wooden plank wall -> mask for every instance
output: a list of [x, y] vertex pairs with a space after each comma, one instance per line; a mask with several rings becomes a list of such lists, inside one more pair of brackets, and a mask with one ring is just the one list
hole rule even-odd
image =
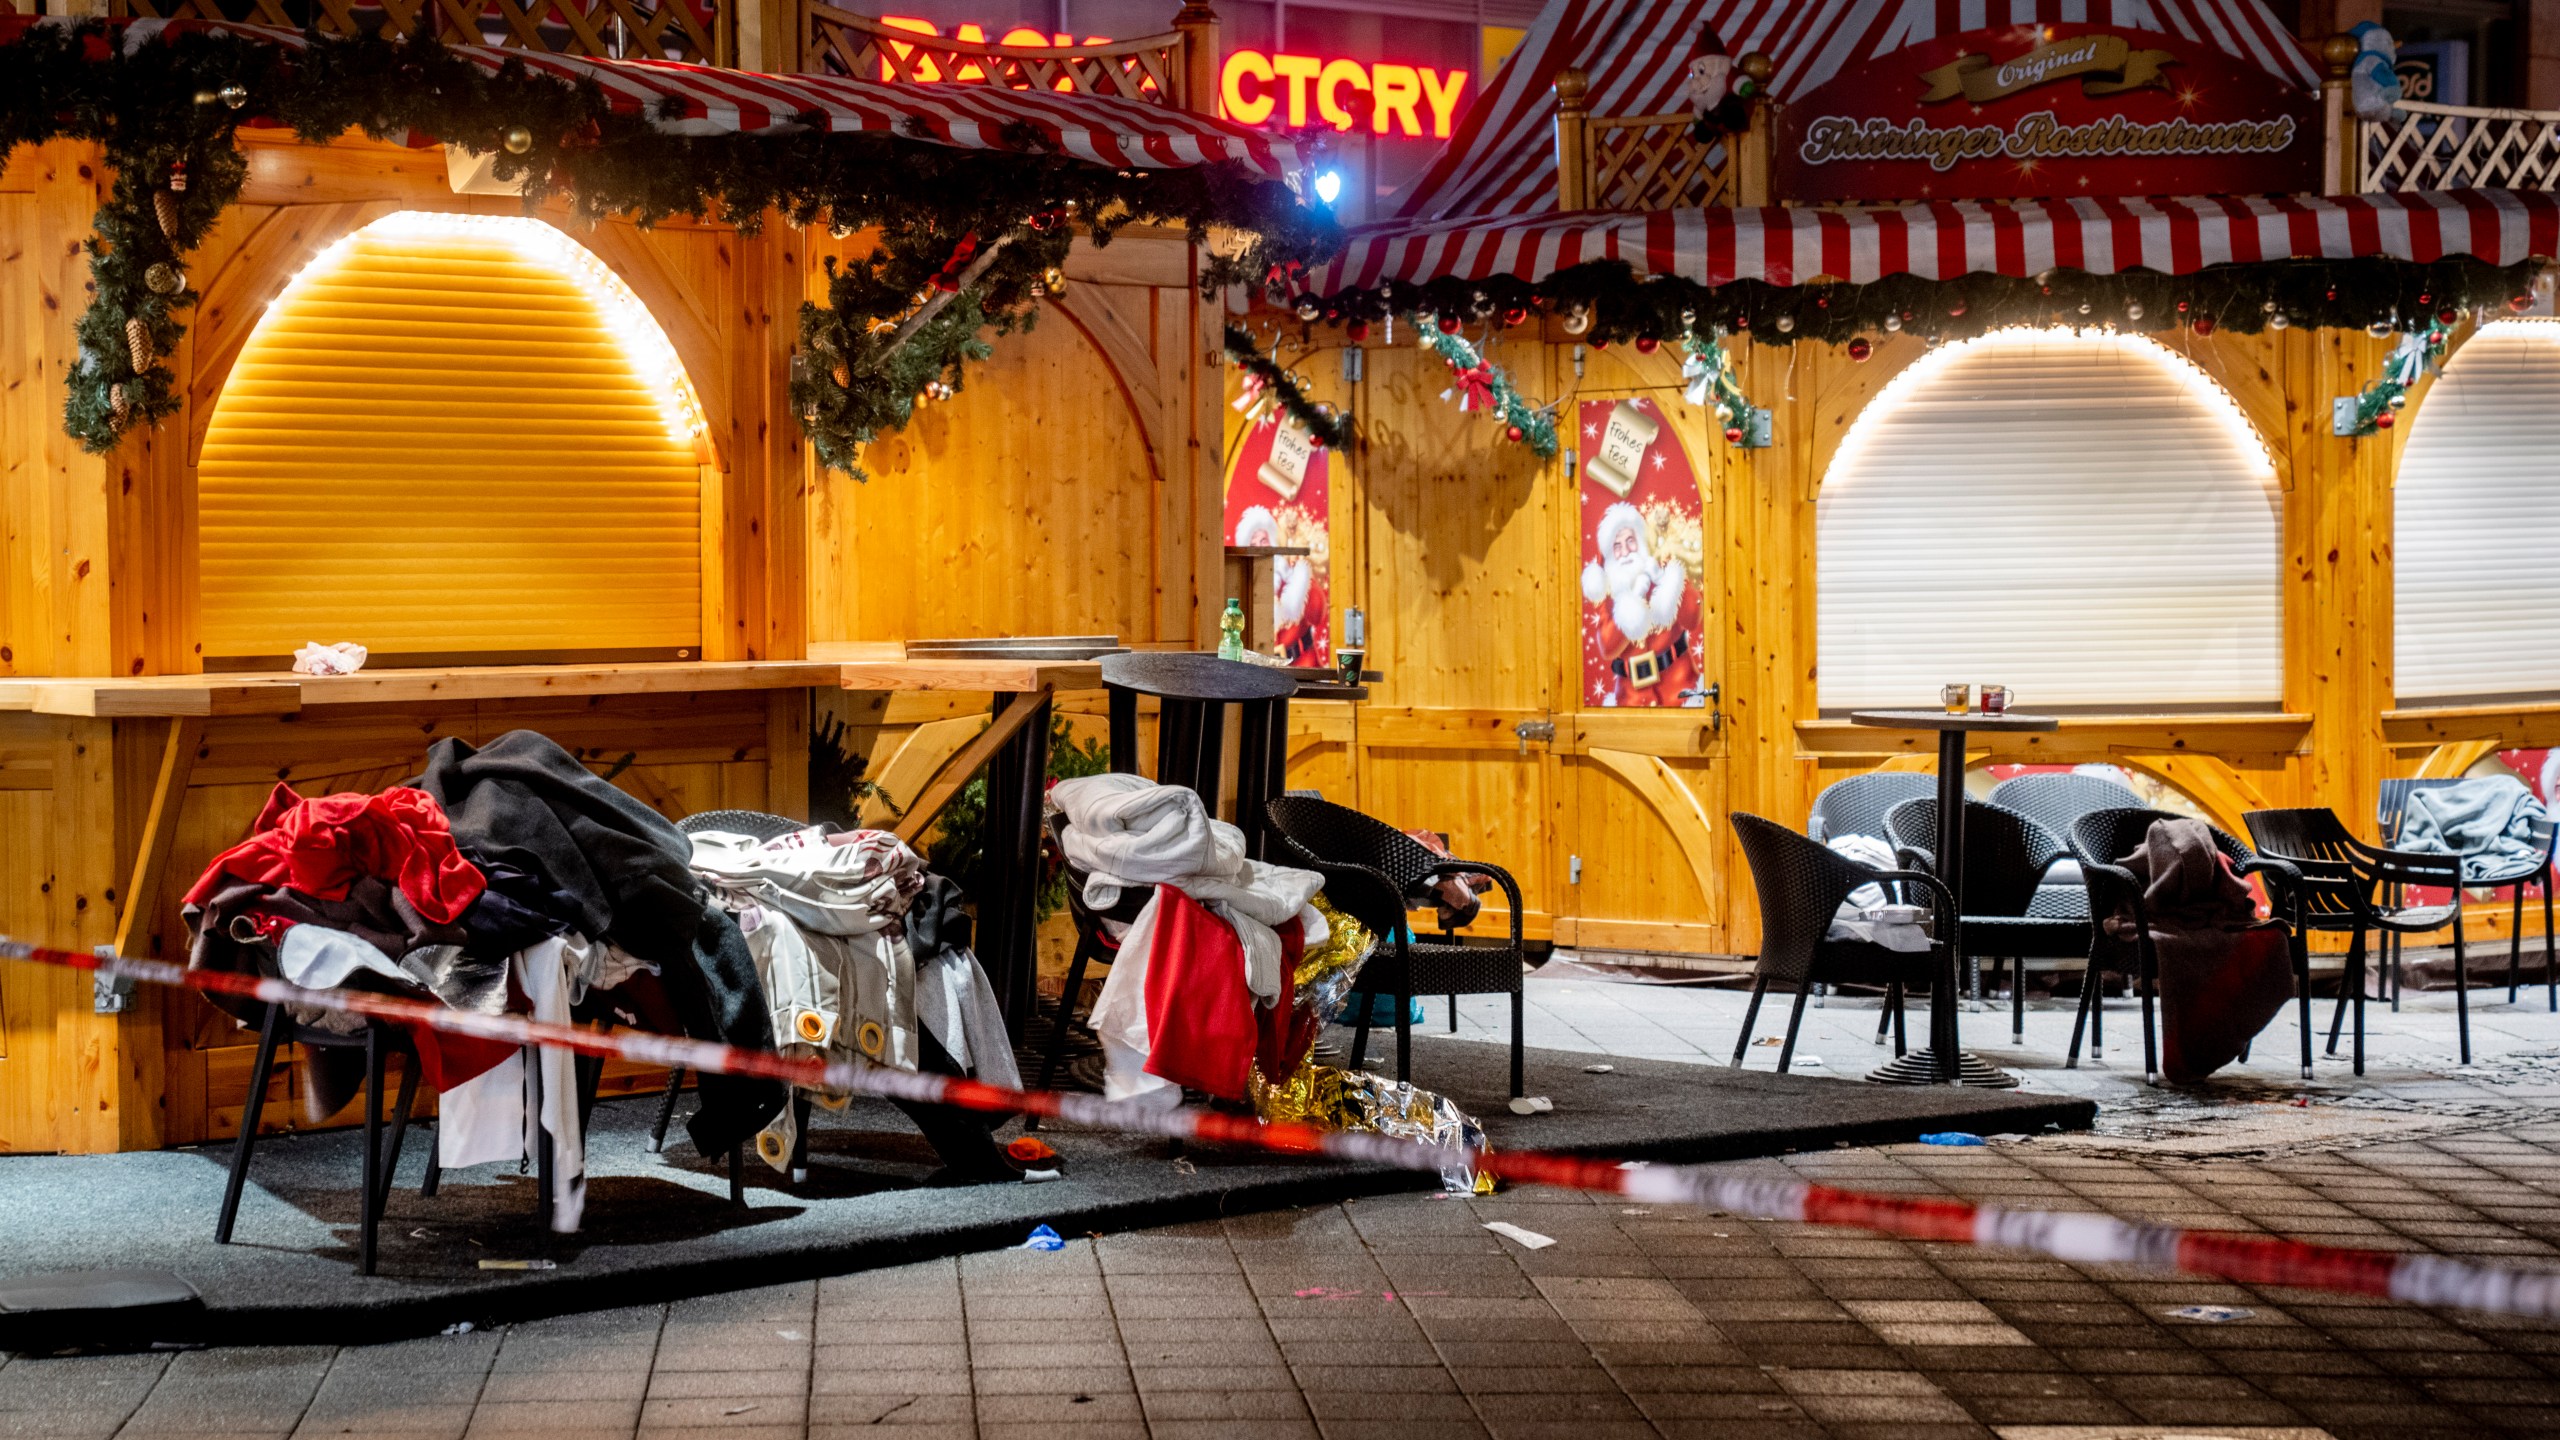
[[[1565, 401], [1642, 393], [1666, 408], [1701, 477], [1710, 546], [1704, 677], [1723, 685], [1721, 732], [1670, 711], [1644, 715], [1578, 707], [1576, 481], [1564, 458], [1545, 466], [1445, 399], [1446, 368], [1410, 340], [1368, 345], [1362, 383], [1342, 382], [1339, 334], [1293, 326], [1283, 352], [1317, 396], [1355, 411], [1361, 436], [1333, 469], [1332, 605], [1368, 608], [1372, 663], [1388, 677], [1355, 716], [1309, 711], [1295, 722], [1291, 784], [1312, 785], [1395, 823], [1450, 830], [1460, 849], [1510, 866], [1523, 884], [1530, 930], [1595, 948], [1746, 954], [1757, 944], [1757, 907], [1725, 814], [1739, 808], [1801, 825], [1822, 785], [1881, 764], [1922, 764], [1916, 741], [1817, 722], [1814, 596], [1815, 499], [1841, 437], [1885, 383], [1925, 349], [1917, 337], [1881, 335], [1865, 364], [1835, 346], [1734, 347], [1745, 391], [1775, 412], [1775, 445], [1755, 452], [1728, 447], [1705, 416], [1679, 402], [1674, 354], [1578, 348], [1558, 332], [1507, 336], [1492, 353], [1530, 397]], [[2391, 478], [2398, 439], [2339, 440], [2328, 433], [2329, 398], [2369, 384], [2387, 346], [2358, 333], [2294, 331], [2167, 339], [2229, 391], [2274, 453], [2280, 477], [2286, 652], [2283, 715], [2208, 725], [2161, 717], [2121, 717], [1983, 753], [1981, 759], [2119, 763], [2175, 786], [2225, 823], [2266, 804], [2330, 804], [2354, 821], [2371, 814], [2377, 781], [2413, 770], [2438, 738], [2420, 721], [2399, 722], [2397, 751], [2382, 719], [2391, 702]], [[1556, 721], [1557, 741], [1522, 757], [1511, 729], [1520, 719]], [[2558, 724], [2520, 713], [2498, 733], [2538, 734]], [[2478, 717], [2459, 726], [2464, 738], [2498, 724]]]

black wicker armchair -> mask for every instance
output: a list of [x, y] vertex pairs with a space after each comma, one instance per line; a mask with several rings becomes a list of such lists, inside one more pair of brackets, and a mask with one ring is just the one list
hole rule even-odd
[[[2462, 1063], [2470, 1061], [2459, 858], [2385, 849], [2353, 838], [2335, 812], [2324, 807], [2260, 810], [2244, 815], [2259, 853], [2287, 861], [2299, 873], [2297, 923], [2302, 929], [2352, 934], [2344, 977], [2325, 1052], [2336, 1055], [2341, 1026], [2351, 1003], [2354, 1011], [2353, 1071], [2363, 1074], [2368, 932], [2404, 934], [2433, 932], [2450, 922], [2453, 928], [2459, 1043]], [[2410, 885], [2448, 888], [2455, 896], [2451, 904], [2422, 906], [2389, 903], [2381, 898], [2386, 886], [2395, 894]]]
[[[1357, 1069], [1365, 1059], [1372, 998], [1392, 995], [1395, 1004], [1398, 1080], [1410, 1080], [1411, 1004], [1416, 994], [1508, 994], [1511, 1008], [1510, 1087], [1514, 1099], [1524, 1094], [1525, 1038], [1523, 976], [1527, 963], [1522, 931], [1522, 894], [1511, 874], [1489, 862], [1438, 856], [1395, 828], [1355, 810], [1309, 796], [1284, 795], [1268, 801], [1270, 857], [1276, 862], [1313, 870], [1324, 876], [1326, 899], [1378, 936], [1378, 949], [1362, 969], [1351, 1001], [1358, 1013], [1350, 1064]], [[1414, 938], [1407, 918], [1409, 908], [1429, 905], [1428, 887], [1444, 876], [1478, 873], [1492, 878], [1505, 897], [1509, 912], [1508, 943], [1469, 945], [1447, 932], [1431, 942]]]
[[1826, 787], [1815, 800], [1805, 833], [1811, 838], [1827, 843], [1846, 835], [1859, 834], [1885, 839], [1885, 816], [1892, 807], [1907, 800], [1936, 794], [1936, 781], [1933, 775], [1918, 772], [1878, 771], [1845, 778]]
[[[2010, 981], [2013, 1043], [2023, 1043], [2025, 1010], [2023, 977], [2025, 960], [2084, 962], [2091, 948], [2091, 923], [2086, 898], [2066, 915], [2039, 914], [2036, 901], [2054, 867], [2074, 857], [2062, 838], [2023, 814], [1998, 805], [1969, 801], [1965, 805], [1964, 867], [1965, 949], [1961, 957], [1969, 964], [1969, 989], [1979, 997], [1981, 959], [2005, 961]], [[1937, 799], [1928, 797], [1898, 803], [1886, 816], [1886, 828], [1902, 865], [1934, 873], [1939, 820]]]
[[[1733, 1057], [1734, 1068], [1742, 1068], [1763, 998], [1773, 980], [1792, 984], [1795, 996], [1777, 1064], [1781, 1074], [1790, 1068], [1807, 997], [1814, 984], [1871, 984], [1886, 987], [1888, 1014], [1898, 1017], [1901, 999], [1911, 991], [1928, 988], [1947, 947], [1962, 944], [1951, 895], [1936, 877], [1913, 869], [1878, 870], [1855, 862], [1820, 843], [1759, 816], [1737, 811], [1730, 816], [1755, 882], [1762, 919], [1762, 944], [1754, 983]], [[1859, 886], [1898, 882], [1929, 896], [1939, 921], [1937, 937], [1928, 951], [1903, 952], [1865, 941], [1829, 939], [1829, 932], [1840, 907]]]
[[[2100, 920], [2122, 913], [2132, 916], [2138, 940], [2127, 941], [2109, 934], [2103, 924], [2096, 927], [2066, 1068], [2076, 1068], [2084, 1028], [2103, 1013], [2099, 979], [2107, 970], [2127, 974], [2141, 998], [2146, 1080], [2156, 1080], [2159, 1066], [2153, 1005], [2159, 970], [2143, 898], [2144, 886], [2131, 871], [2116, 862], [2142, 846], [2154, 823], [2182, 818], [2171, 812], [2143, 807], [2123, 807], [2092, 812], [2075, 821], [2071, 833], [2088, 889], [2091, 910]], [[2307, 946], [2300, 922], [2300, 870], [2283, 859], [2261, 856], [2219, 827], [2208, 827], [2217, 848], [2240, 877], [2256, 877], [2266, 890], [2272, 922], [2285, 925], [2295, 970], [2301, 1034], [2301, 1076], [2312, 1079], [2312, 1025]]]

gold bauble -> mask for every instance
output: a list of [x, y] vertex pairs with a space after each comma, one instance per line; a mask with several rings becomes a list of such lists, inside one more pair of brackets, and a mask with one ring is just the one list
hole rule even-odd
[[1041, 279], [1042, 286], [1051, 295], [1062, 293], [1068, 282], [1061, 267], [1051, 266], [1044, 270]]
[[177, 294], [186, 288], [186, 277], [182, 271], [165, 262], [154, 262], [146, 268], [143, 279], [146, 286], [152, 293], [165, 296]]
[[507, 153], [520, 156], [529, 153], [534, 143], [534, 135], [528, 127], [521, 125], [507, 127], [502, 136], [502, 146]]

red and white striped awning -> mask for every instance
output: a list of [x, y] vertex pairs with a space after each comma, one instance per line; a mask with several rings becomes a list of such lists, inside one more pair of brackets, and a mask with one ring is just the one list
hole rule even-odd
[[1559, 69], [1580, 68], [1588, 78], [1587, 104], [1592, 115], [1623, 116], [1685, 112], [1687, 64], [1702, 23], [1711, 23], [1734, 56], [1760, 50], [1775, 62], [1770, 91], [1781, 100], [1802, 95], [1845, 68], [1946, 35], [2005, 25], [2096, 23], [2175, 36], [2212, 47], [2306, 89], [2316, 89], [2319, 77], [2307, 53], [2259, 0], [1553, 0], [1467, 113], [1447, 147], [1397, 202], [1400, 215], [1424, 221], [1466, 215], [1520, 215], [1553, 208], [1556, 198], [1553, 82]]
[[2218, 264], [2317, 259], [2390, 259], [2423, 263], [2466, 255], [2497, 266], [2560, 255], [2560, 196], [2540, 191], [2469, 190], [2352, 196], [2186, 197], [1929, 202], [1855, 211], [1773, 207], [1629, 213], [1592, 212], [1381, 225], [1354, 231], [1346, 251], [1313, 275], [1305, 289], [1319, 297], [1395, 284], [1506, 277], [1532, 283], [1577, 265], [1613, 261], [1630, 265], [1638, 278], [1679, 278], [1710, 287], [1753, 280], [1781, 287], [1827, 280], [1864, 283], [1899, 274], [1940, 280], [1976, 273], [2026, 278], [2056, 267], [2102, 274], [2141, 270], [2180, 275]]
[[[511, 61], [566, 82], [593, 81], [616, 111], [641, 116], [668, 133], [699, 136], [800, 130], [810, 121], [827, 133], [882, 133], [964, 149], [1061, 154], [1113, 169], [1172, 169], [1227, 162], [1268, 180], [1293, 181], [1302, 167], [1292, 142], [1211, 117], [1135, 100], [971, 84], [912, 84], [809, 74], [767, 74], [656, 60], [584, 58], [474, 45], [456, 45], [449, 51], [494, 74]], [[121, 42], [127, 53], [174, 29], [216, 30], [297, 50], [309, 43], [299, 31], [219, 22], [138, 20], [127, 23]], [[0, 44], [31, 24], [70, 24], [69, 20], [0, 17]], [[1024, 126], [1035, 143], [1015, 143]]]

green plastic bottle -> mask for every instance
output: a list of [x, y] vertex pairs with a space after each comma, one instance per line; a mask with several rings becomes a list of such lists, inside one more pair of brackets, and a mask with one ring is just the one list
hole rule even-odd
[[1230, 597], [1220, 621], [1220, 639], [1218, 653], [1221, 659], [1238, 660], [1243, 659], [1245, 619], [1240, 598]]

